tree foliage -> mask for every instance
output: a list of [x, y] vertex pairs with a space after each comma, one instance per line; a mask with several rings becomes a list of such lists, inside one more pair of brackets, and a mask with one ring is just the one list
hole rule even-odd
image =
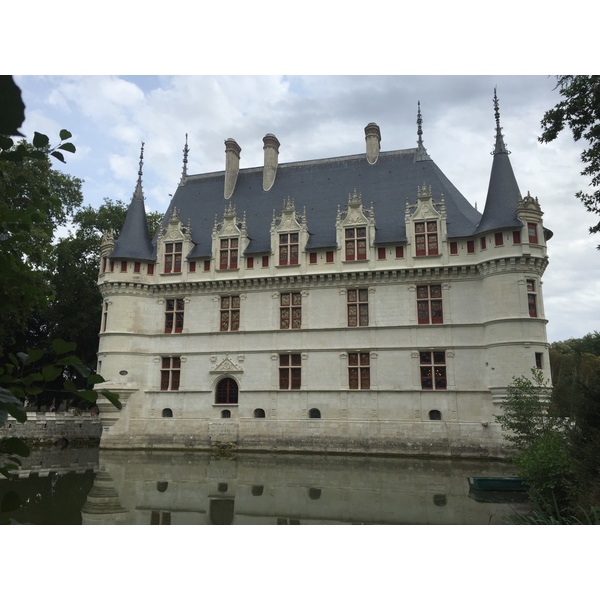
[[[578, 191], [575, 196], [581, 201], [589, 212], [600, 214], [600, 76], [570, 76], [559, 76], [557, 86], [563, 99], [553, 108], [545, 113], [541, 122], [543, 132], [539, 139], [542, 143], [548, 143], [556, 139], [561, 131], [567, 126], [571, 131], [575, 141], [583, 140], [588, 144], [581, 154], [581, 161], [585, 165], [581, 175], [591, 178], [590, 185], [592, 192]], [[590, 228], [590, 233], [597, 233], [600, 229], [600, 221], [594, 226]]]

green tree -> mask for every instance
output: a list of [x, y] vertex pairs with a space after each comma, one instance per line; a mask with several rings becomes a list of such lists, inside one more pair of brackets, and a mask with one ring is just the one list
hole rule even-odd
[[[592, 189], [591, 193], [580, 191], [576, 193], [576, 197], [581, 201], [589, 212], [600, 214], [600, 76], [559, 76], [557, 86], [563, 99], [553, 108], [545, 113], [541, 122], [543, 133], [538, 139], [545, 144], [556, 139], [561, 131], [568, 125], [575, 141], [583, 140], [588, 144], [581, 154], [581, 160], [585, 166], [581, 174], [591, 178], [590, 185]], [[594, 226], [590, 228], [590, 233], [597, 233], [600, 229], [600, 221]]]

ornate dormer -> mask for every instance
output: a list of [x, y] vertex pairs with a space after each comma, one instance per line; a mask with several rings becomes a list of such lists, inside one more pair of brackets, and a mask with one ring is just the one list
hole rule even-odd
[[368, 260], [368, 249], [373, 246], [375, 235], [375, 222], [373, 205], [369, 208], [363, 207], [362, 196], [355, 190], [349, 196], [346, 211], [341, 211], [339, 205], [336, 221], [336, 228], [338, 247], [344, 249], [344, 261], [351, 261]]
[[417, 189], [417, 201], [415, 205], [406, 204], [405, 215], [407, 238], [414, 248], [413, 257], [430, 256], [437, 256], [441, 254], [442, 243], [446, 238], [446, 210], [443, 194], [438, 201], [434, 201], [431, 186], [424, 184]]
[[218, 256], [218, 270], [237, 270], [239, 267], [239, 260], [249, 242], [247, 236], [246, 219], [245, 212], [242, 220], [237, 218], [235, 206], [230, 203], [224, 209], [223, 220], [217, 223], [217, 215], [215, 215], [215, 221], [212, 234], [212, 251], [214, 256]]
[[184, 226], [182, 221], [176, 208], [173, 208], [166, 226], [159, 231], [157, 242], [158, 254], [162, 257], [163, 273], [182, 273], [182, 268], [183, 258], [187, 255], [192, 248], [193, 244], [191, 236], [191, 229], [190, 225]]
[[295, 208], [294, 200], [289, 197], [283, 202], [282, 212], [276, 216], [274, 211], [270, 230], [271, 236], [271, 247], [277, 249], [277, 266], [297, 265], [300, 261], [300, 254], [304, 249], [308, 240], [308, 232], [306, 220], [306, 211], [302, 214], [298, 213]]
[[522, 221], [525, 226], [525, 237], [521, 236], [524, 243], [544, 245], [546, 240], [550, 239], [553, 233], [543, 227], [543, 213], [540, 207], [539, 201], [537, 197], [532, 197], [528, 191], [527, 195], [517, 202], [517, 217]]

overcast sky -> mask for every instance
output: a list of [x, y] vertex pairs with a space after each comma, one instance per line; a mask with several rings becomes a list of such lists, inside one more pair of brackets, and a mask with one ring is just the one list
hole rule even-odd
[[60, 128], [70, 129], [78, 152], [67, 156], [67, 166], [56, 166], [82, 179], [85, 202], [97, 207], [105, 197], [130, 201], [136, 183], [141, 140], [145, 142], [143, 186], [148, 210], [165, 211], [180, 179], [186, 132], [190, 149], [188, 168], [190, 174], [223, 170], [225, 164], [224, 139], [233, 137], [241, 147], [241, 168], [263, 165], [262, 137], [273, 132], [281, 142], [279, 163], [354, 154], [365, 152], [364, 127], [373, 120], [382, 128], [382, 151], [415, 147], [417, 102], [421, 103], [424, 142], [430, 156], [471, 203], [483, 211], [492, 161], [495, 124], [492, 98], [496, 86], [503, 132], [520, 190], [538, 197], [544, 214], [544, 225], [555, 233], [548, 245], [550, 264], [542, 281], [549, 341], [578, 337], [600, 328], [598, 301], [600, 294], [600, 254], [595, 248], [600, 239], [587, 233], [594, 220], [573, 195], [589, 183], [581, 176], [580, 147], [567, 132], [549, 146], [538, 143], [541, 116], [559, 100], [555, 77], [541, 76], [151, 76], [123, 77], [101, 75], [93, 76], [16, 76], [26, 104], [26, 121], [22, 129], [29, 139], [38, 130], [57, 140]]

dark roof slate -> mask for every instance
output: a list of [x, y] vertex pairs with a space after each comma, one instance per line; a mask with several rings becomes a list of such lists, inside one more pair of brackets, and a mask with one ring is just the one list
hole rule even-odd
[[151, 240], [148, 227], [144, 202], [142, 198], [138, 197], [136, 192], [128, 208], [125, 220], [118, 237], [115, 241], [114, 249], [110, 256], [113, 259], [132, 259], [154, 261], [156, 258], [156, 249]]
[[[294, 200], [296, 211], [302, 215], [305, 207], [308, 230], [310, 234], [307, 249], [330, 248], [336, 245], [335, 225], [338, 205], [343, 211], [347, 205], [349, 195], [355, 190], [362, 195], [363, 204], [367, 209], [373, 203], [376, 226], [376, 244], [406, 242], [405, 218], [405, 203], [416, 204], [418, 186], [430, 185], [435, 202], [444, 196], [447, 218], [448, 237], [454, 238], [467, 237], [473, 234], [482, 216], [464, 197], [440, 170], [433, 160], [418, 160], [418, 149], [404, 150], [382, 152], [374, 165], [369, 165], [365, 154], [326, 159], [282, 164], [278, 166], [275, 182], [269, 191], [263, 191], [263, 168], [240, 169], [231, 202], [239, 219], [246, 215], [247, 232], [250, 242], [246, 254], [270, 252], [270, 230], [274, 210], [276, 215], [281, 213], [284, 201], [289, 197]], [[190, 222], [194, 249], [189, 253], [190, 258], [208, 257], [211, 253], [211, 236], [215, 219], [222, 221], [224, 208], [230, 203], [224, 200], [224, 171], [202, 175], [188, 176], [175, 193], [163, 221], [164, 226], [175, 208], [183, 223]]]

